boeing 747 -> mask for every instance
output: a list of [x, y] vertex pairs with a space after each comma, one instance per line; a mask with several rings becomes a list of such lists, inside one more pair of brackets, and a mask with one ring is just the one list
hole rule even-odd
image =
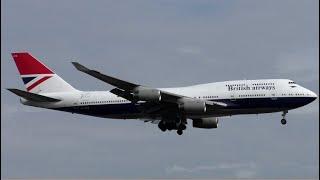
[[68, 112], [104, 118], [121, 119], [141, 119], [146, 122], [150, 121], [157, 124], [162, 131], [171, 130], [177, 130], [177, 134], [181, 135], [187, 126], [187, 119], [191, 119], [193, 127], [210, 129], [218, 127], [218, 117], [245, 114], [257, 114], [264, 113], [283, 112], [281, 122], [284, 126], [287, 122], [285, 118], [288, 111], [305, 105], [310, 103], [316, 99], [317, 95], [313, 92], [297, 84], [293, 80], [286, 79], [237, 80], [194, 85], [185, 87], [165, 88], [153, 88], [126, 81], [107, 75], [86, 67], [76, 62], [71, 62], [76, 69], [115, 87], [109, 91], [81, 91], [74, 88], [45, 65], [30, 54], [26, 52], [17, 52], [12, 55], [25, 86], [27, 90], [11, 89], [7, 89], [20, 97], [21, 103], [25, 105]]

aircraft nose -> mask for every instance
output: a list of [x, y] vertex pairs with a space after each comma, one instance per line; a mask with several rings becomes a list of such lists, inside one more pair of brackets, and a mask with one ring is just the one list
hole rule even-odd
[[315, 93], [310, 90], [309, 91], [310, 96], [314, 99], [314, 100], [318, 98], [316, 97], [318, 97], [316, 93]]

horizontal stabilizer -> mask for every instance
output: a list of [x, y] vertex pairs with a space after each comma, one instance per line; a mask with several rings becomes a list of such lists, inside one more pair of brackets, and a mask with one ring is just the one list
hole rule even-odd
[[42, 102], [56, 102], [61, 101], [61, 100], [45, 96], [33, 93], [27, 92], [22, 90], [16, 89], [7, 89], [11, 92], [23, 98], [31, 101]]

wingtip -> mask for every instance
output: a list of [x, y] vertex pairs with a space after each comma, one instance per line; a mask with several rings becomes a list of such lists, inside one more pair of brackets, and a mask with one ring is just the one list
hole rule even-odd
[[12, 92], [16, 89], [13, 88], [5, 88], [9, 91]]
[[79, 64], [80, 63], [72, 61], [71, 64], [72, 62], [73, 66], [77, 67]]
[[76, 69], [80, 71], [88, 71], [89, 69], [77, 62], [71, 62]]
[[12, 93], [17, 94], [17, 92], [21, 91], [21, 90], [13, 88], [5, 88]]

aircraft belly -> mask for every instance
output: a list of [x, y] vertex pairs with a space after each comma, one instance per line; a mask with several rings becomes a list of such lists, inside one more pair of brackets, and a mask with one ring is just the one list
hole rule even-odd
[[88, 115], [100, 117], [107, 117], [114, 118], [122, 116], [123, 117], [127, 116], [130, 117], [135, 117], [142, 112], [139, 111], [138, 106], [135, 105], [131, 103], [126, 103], [128, 104], [109, 104], [91, 105], [77, 106], [67, 107], [55, 108], [55, 110], [57, 110], [75, 113]]
[[[214, 100], [216, 101], [225, 103], [229, 106], [211, 109], [208, 108], [206, 112], [202, 113], [192, 114], [187, 115], [188, 118], [194, 118], [218, 116], [227, 116], [241, 114], [253, 114], [266, 113], [277, 112], [296, 108], [304, 105], [308, 103], [311, 99], [299, 98], [279, 98], [275, 99], [267, 98], [253, 98], [249, 99], [240, 99], [232, 100], [228, 99], [220, 100]], [[99, 117], [121, 119], [133, 119], [137, 118], [139, 119], [144, 118], [155, 119], [161, 116], [158, 114], [147, 114], [142, 112], [142, 104], [124, 103], [126, 104], [107, 104], [80, 106], [67, 107], [55, 108], [57, 110], [65, 111], [75, 113], [82, 114]]]

